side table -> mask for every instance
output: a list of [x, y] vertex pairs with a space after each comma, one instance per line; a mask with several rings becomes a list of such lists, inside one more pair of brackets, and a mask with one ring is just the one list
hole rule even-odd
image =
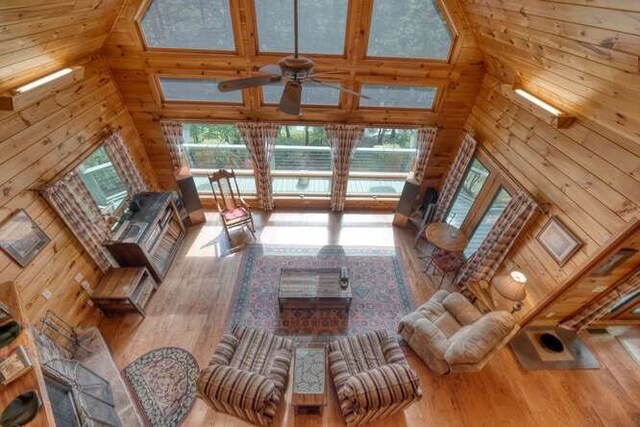
[[325, 347], [295, 348], [292, 399], [292, 405], [294, 406], [296, 414], [307, 413], [317, 413], [322, 414], [323, 409], [327, 404], [327, 353]]
[[91, 298], [96, 305], [108, 316], [117, 313], [122, 313], [133, 312], [138, 313], [144, 317], [145, 313], [144, 308], [157, 288], [157, 283], [146, 267], [126, 267], [111, 269], [103, 278], [93, 292]]

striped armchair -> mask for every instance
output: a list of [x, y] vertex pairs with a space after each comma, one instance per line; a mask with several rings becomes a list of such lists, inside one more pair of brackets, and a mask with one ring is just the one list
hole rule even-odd
[[197, 382], [198, 396], [216, 411], [227, 413], [258, 425], [271, 425], [279, 403], [286, 389], [289, 370], [291, 364], [293, 344], [291, 340], [276, 336], [268, 332], [234, 325], [231, 332], [223, 334], [207, 367], [201, 371]]
[[360, 335], [350, 336], [331, 343], [329, 347], [329, 359], [331, 375], [335, 386], [341, 410], [348, 426], [355, 426], [384, 418], [403, 409], [412, 403], [420, 399], [422, 395], [417, 374], [409, 366], [395, 338], [389, 337], [386, 331], [381, 330]]

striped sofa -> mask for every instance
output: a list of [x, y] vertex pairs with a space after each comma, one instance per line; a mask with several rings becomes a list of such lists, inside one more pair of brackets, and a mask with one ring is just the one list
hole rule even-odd
[[355, 426], [384, 418], [403, 409], [412, 403], [420, 399], [422, 395], [417, 374], [409, 366], [395, 338], [389, 337], [386, 331], [381, 330], [348, 337], [332, 342], [329, 346], [329, 356], [330, 370], [336, 390], [339, 403], [348, 426]]
[[288, 376], [291, 363], [293, 345], [291, 340], [263, 331], [234, 325], [230, 333], [224, 333], [207, 367], [201, 371], [197, 382], [198, 396], [215, 410], [236, 416], [257, 425], [271, 425], [279, 403], [286, 389]]

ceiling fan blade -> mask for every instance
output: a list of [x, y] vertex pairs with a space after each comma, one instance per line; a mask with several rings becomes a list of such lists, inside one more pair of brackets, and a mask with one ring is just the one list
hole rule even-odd
[[311, 79], [312, 84], [320, 85], [323, 86], [337, 90], [351, 94], [365, 99], [371, 99], [371, 98], [365, 95], [363, 95], [359, 93], [342, 87], [342, 86], [325, 83], [314, 78]]
[[263, 66], [259, 69], [260, 72], [273, 75], [280, 76], [282, 73], [281, 67], [278, 65], [272, 64], [268, 64]]
[[284, 113], [294, 115], [300, 115], [301, 106], [302, 98], [302, 87], [300, 83], [293, 81], [287, 82], [282, 95], [279, 105], [278, 110]]
[[221, 92], [226, 92], [238, 90], [248, 88], [272, 84], [279, 82], [281, 80], [281, 76], [267, 75], [269, 76], [257, 76], [237, 79], [231, 80], [223, 81], [218, 84], [218, 90]]

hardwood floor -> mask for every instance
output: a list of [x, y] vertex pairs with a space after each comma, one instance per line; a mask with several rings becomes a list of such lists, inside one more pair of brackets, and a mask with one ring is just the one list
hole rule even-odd
[[[584, 339], [603, 366], [600, 370], [522, 372], [510, 349], [504, 349], [479, 373], [436, 376], [415, 356], [409, 358], [410, 365], [420, 374], [424, 398], [406, 411], [374, 425], [383, 426], [539, 426], [640, 426], [640, 365], [636, 364], [612, 335], [585, 335]], [[242, 252], [219, 258], [221, 229], [216, 214], [208, 213], [206, 224], [191, 229], [172, 269], [148, 307], [146, 320], [134, 315], [104, 320], [99, 326], [112, 350], [118, 366], [122, 368], [145, 352], [161, 346], [180, 346], [192, 352], [201, 366], [205, 366], [222, 332], [231, 301], [235, 278]], [[270, 215], [256, 215], [260, 243], [268, 244], [279, 243], [305, 245], [339, 244], [344, 245], [396, 246], [403, 259], [407, 277], [416, 303], [422, 303], [436, 288], [422, 271], [422, 264], [413, 248], [413, 231], [391, 227], [392, 215], [349, 213], [345, 214], [278, 212]], [[291, 407], [285, 403], [279, 413], [279, 424], [287, 426], [331, 426], [344, 424], [333, 393], [323, 416], [313, 415], [295, 416]], [[187, 420], [185, 426], [244, 426], [249, 425], [228, 415], [216, 413], [198, 400]], [[629, 333], [640, 333], [637, 328]]]

